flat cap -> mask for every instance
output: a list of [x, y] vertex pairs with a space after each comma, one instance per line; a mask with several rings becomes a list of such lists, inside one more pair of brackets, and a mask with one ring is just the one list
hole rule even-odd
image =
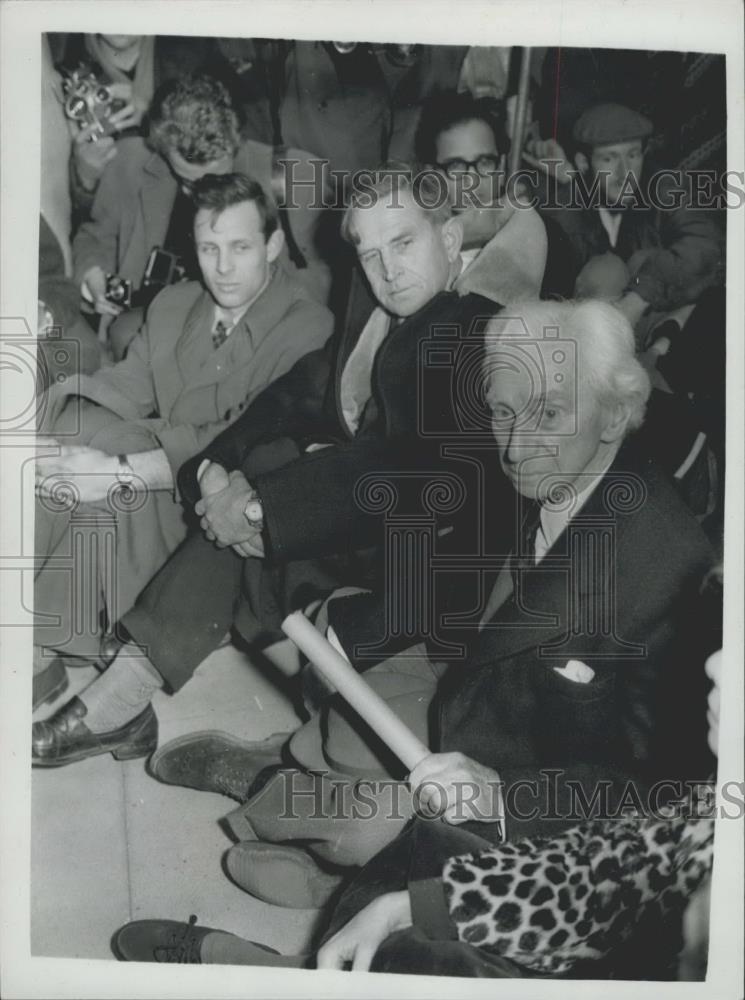
[[622, 105], [613, 103], [604, 103], [593, 106], [582, 114], [575, 124], [573, 134], [575, 141], [583, 145], [594, 146], [625, 142], [649, 136], [653, 131], [652, 122], [643, 115]]

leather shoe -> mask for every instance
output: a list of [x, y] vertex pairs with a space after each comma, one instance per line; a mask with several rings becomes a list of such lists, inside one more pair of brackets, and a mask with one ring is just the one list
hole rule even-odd
[[257, 775], [268, 766], [282, 764], [282, 749], [291, 734], [287, 733], [275, 734], [263, 741], [247, 742], [217, 731], [202, 731], [174, 739], [158, 749], [149, 763], [150, 774], [161, 782], [224, 795], [243, 803], [247, 800], [249, 789]]
[[250, 841], [237, 844], [227, 852], [225, 859], [226, 868], [232, 880], [245, 891], [264, 902], [293, 909], [312, 909], [324, 906], [344, 880], [344, 876], [324, 871], [307, 852], [299, 848], [257, 841]]
[[71, 700], [47, 720], [34, 723], [32, 727], [32, 765], [52, 767], [59, 766], [109, 752], [118, 760], [127, 760], [149, 755], [156, 748], [158, 730], [157, 717], [149, 704], [142, 713], [118, 729], [102, 733], [93, 733], [83, 721], [87, 711], [85, 704], [77, 697]]
[[[157, 919], [134, 921], [122, 927], [114, 934], [111, 944], [114, 954], [122, 961], [202, 964], [201, 945], [207, 935], [215, 933], [215, 929], [196, 925], [197, 916], [192, 915], [188, 923]], [[277, 951], [265, 945], [244, 941], [241, 947], [252, 965], [277, 964], [271, 961], [270, 956], [279, 955]]]
[[55, 657], [45, 669], [33, 677], [33, 708], [34, 712], [41, 704], [48, 704], [52, 702], [67, 689], [69, 683], [64, 662], [60, 657]]

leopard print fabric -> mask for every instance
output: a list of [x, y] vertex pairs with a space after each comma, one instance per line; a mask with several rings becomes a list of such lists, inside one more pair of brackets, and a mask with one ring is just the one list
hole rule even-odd
[[553, 838], [527, 838], [478, 853], [452, 858], [446, 863], [443, 873], [446, 901], [460, 940], [492, 951], [534, 971], [556, 975], [567, 973], [579, 960], [600, 960], [628, 938], [639, 918], [656, 907], [661, 917], [682, 910], [693, 891], [711, 868], [714, 825], [713, 818], [690, 819], [681, 817], [586, 822]]

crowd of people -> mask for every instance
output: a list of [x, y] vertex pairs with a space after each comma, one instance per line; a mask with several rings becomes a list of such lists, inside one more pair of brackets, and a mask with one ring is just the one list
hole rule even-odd
[[[716, 781], [724, 477], [725, 211], [697, 200], [690, 165], [723, 169], [721, 64], [690, 55], [539, 50], [531, 55], [527, 122], [520, 120], [518, 53], [507, 49], [104, 35], [45, 36], [39, 279], [40, 404], [36, 469], [34, 709], [60, 698], [76, 665], [94, 663], [101, 673], [87, 688], [32, 726], [33, 766], [55, 768], [109, 752], [118, 760], [144, 758], [153, 779], [231, 798], [228, 873], [245, 892], [278, 906], [324, 908], [325, 924], [313, 953], [288, 956], [194, 921], [134, 920], [114, 936], [122, 960], [343, 968], [485, 977], [700, 978], [706, 972], [705, 932], [685, 916], [707, 896], [714, 820], [696, 791]], [[217, 733], [188, 735], [160, 746], [153, 696], [160, 689], [175, 697], [209, 655], [228, 640], [251, 653], [280, 638], [283, 618], [300, 609], [431, 752], [409, 768], [310, 662], [294, 680], [306, 719], [297, 730], [251, 744]], [[688, 126], [679, 94], [693, 68], [690, 116], [709, 101], [711, 136]]]

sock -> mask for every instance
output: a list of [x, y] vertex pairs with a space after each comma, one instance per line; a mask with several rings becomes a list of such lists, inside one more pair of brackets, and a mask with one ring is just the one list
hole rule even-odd
[[141, 713], [150, 702], [154, 693], [163, 686], [163, 679], [138, 646], [128, 643], [119, 652], [107, 670], [79, 695], [88, 710], [84, 722], [91, 731], [100, 733], [118, 729]]
[[247, 965], [273, 967], [309, 967], [310, 955], [289, 956], [278, 954], [266, 950], [260, 945], [223, 931], [214, 931], [205, 936], [200, 947], [200, 955], [202, 963], [209, 964]]

